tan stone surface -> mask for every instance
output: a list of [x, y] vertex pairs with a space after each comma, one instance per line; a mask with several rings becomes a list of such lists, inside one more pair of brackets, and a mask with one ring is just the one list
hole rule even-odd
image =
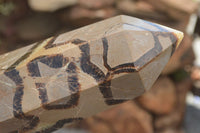
[[[73, 122], [90, 116], [114, 106], [115, 105], [134, 98], [140, 95], [145, 91], [149, 89], [155, 81], [168, 61], [171, 55], [181, 41], [183, 36], [182, 32], [149, 22], [123, 15], [111, 18], [70, 32], [62, 34], [56, 37], [52, 37], [28, 47], [0, 56], [0, 62], [3, 62], [0, 69], [0, 91], [2, 95], [0, 101], [0, 112], [4, 112], [4, 116], [0, 116], [0, 130], [3, 132], [34, 132], [38, 131], [49, 132], [61, 127], [65, 124], [69, 124]], [[14, 58], [13, 62], [7, 59], [13, 58], [14, 53], [19, 59]], [[25, 50], [23, 55], [21, 52]], [[13, 122], [15, 125], [11, 126]]]

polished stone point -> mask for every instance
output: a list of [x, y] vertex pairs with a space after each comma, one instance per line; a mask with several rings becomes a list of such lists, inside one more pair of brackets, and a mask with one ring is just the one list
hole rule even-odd
[[57, 130], [66, 124], [70, 124], [75, 121], [78, 121], [114, 106], [115, 105], [134, 98], [141, 95], [152, 86], [176, 49], [180, 43], [183, 37], [183, 33], [179, 31], [160, 25], [132, 17], [121, 15], [86, 26], [82, 28], [53, 37], [51, 37], [45, 40], [0, 56], [0, 129], [1, 133], [18, 132], [37, 132], [48, 133]]

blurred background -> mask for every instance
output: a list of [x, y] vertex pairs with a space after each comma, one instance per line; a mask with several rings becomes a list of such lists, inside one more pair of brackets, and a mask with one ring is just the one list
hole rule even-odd
[[60, 34], [107, 18], [121, 14], [125, 14], [154, 22], [174, 28], [184, 32], [185, 36], [179, 47], [157, 81], [151, 89], [143, 95], [132, 101], [127, 102], [118, 106], [77, 123], [68, 129], [64, 128], [54, 133], [62, 133], [66, 132], [73, 133], [155, 133], [200, 133], [200, 58], [200, 0], [0, 0], [0, 54], [19, 48], [54, 35]]

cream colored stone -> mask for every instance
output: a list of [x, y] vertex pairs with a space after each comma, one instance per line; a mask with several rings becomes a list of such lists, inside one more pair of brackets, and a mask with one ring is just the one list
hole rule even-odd
[[[122, 15], [112, 18], [66, 33], [62, 34], [57, 37], [52, 37], [34, 45], [23, 48], [14, 52], [18, 59], [14, 59], [12, 63], [10, 60], [6, 70], [0, 70], [0, 77], [9, 78], [9, 80], [0, 82], [0, 91], [4, 96], [8, 96], [11, 98], [0, 101], [12, 108], [0, 108], [0, 112], [9, 112], [11, 109], [15, 112], [6, 114], [6, 116], [0, 116], [0, 130], [4, 133], [18, 130], [20, 133], [26, 130], [29, 132], [43, 131], [48, 130], [53, 131], [55, 126], [60, 125], [69, 124], [74, 120], [79, 120], [105, 110], [124, 101], [132, 99], [140, 95], [151, 87], [159, 75], [175, 49], [182, 38], [182, 33], [178, 31], [132, 17]], [[7, 61], [4, 57], [9, 60], [13, 58], [13, 54], [8, 54], [0, 56], [0, 61], [2, 65]], [[7, 89], [11, 90], [10, 94], [1, 87], [7, 85]], [[14, 86], [10, 86], [7, 84], [14, 84]], [[13, 122], [17, 125], [12, 126]]]

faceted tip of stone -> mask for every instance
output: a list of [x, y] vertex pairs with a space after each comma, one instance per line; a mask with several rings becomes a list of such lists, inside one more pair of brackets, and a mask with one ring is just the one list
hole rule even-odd
[[174, 35], [174, 37], [175, 35], [177, 39], [176, 44], [176, 49], [177, 49], [182, 40], [184, 36], [184, 33], [180, 31], [174, 29], [164, 26], [160, 25], [163, 27], [168, 30], [168, 31], [173, 33]]
[[182, 40], [184, 36], [184, 33], [179, 31], [175, 31], [174, 33], [177, 38], [177, 42], [176, 47], [177, 49]]
[[140, 19], [124, 15], [121, 15], [116, 17], [121, 17], [121, 18], [124, 23], [123, 28], [126, 30], [131, 30], [135, 31], [139, 30], [141, 31], [145, 30], [143, 31], [163, 32], [169, 32], [173, 34], [176, 38], [176, 47], [177, 49], [182, 40], [184, 36], [183, 32], [176, 30], [172, 28], [155, 23]]

